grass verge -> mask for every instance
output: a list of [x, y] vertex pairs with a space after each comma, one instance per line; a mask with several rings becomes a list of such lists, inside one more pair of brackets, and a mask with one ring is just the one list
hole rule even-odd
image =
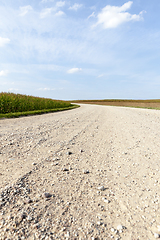
[[38, 110], [32, 111], [20, 112], [8, 113], [4, 114], [0, 114], [0, 118], [16, 118], [25, 116], [29, 116], [41, 114], [56, 112], [61, 111], [69, 110], [80, 107], [79, 105], [71, 105], [73, 106], [61, 108], [51, 109]]

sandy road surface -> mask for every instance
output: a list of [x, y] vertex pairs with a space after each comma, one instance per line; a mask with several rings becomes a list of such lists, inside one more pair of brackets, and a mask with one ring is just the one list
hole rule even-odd
[[97, 239], [113, 239], [134, 240], [143, 239], [147, 240], [158, 238], [160, 233], [160, 187], [160, 111], [141, 109], [87, 105], [81, 105], [81, 108], [64, 112], [47, 114], [39, 116], [26, 117], [17, 119], [0, 120], [0, 239], [86, 239], [90, 240]]

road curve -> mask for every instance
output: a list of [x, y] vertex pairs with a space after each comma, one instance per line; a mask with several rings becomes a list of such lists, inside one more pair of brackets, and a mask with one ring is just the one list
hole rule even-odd
[[160, 237], [160, 120], [160, 111], [153, 110], [119, 107], [88, 105], [82, 104], [80, 108], [68, 111], [34, 116], [23, 117], [16, 119], [0, 119], [0, 209], [1, 213], [0, 220], [0, 239], [96, 239], [121, 239], [125, 240], [152, 239]]

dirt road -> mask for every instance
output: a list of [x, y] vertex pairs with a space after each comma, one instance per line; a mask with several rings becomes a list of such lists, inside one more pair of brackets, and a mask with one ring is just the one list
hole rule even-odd
[[0, 239], [78, 239], [96, 240], [95, 239], [150, 240], [160, 237], [160, 135], [160, 111], [154, 110], [88, 105], [81, 105], [81, 108], [59, 113], [54, 113], [37, 116], [0, 120], [0, 235]]

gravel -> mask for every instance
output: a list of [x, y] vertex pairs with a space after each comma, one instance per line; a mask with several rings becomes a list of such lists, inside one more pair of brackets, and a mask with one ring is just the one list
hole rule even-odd
[[159, 210], [160, 198], [159, 192], [160, 164], [159, 160], [160, 154], [159, 140], [160, 130], [160, 112], [155, 110], [113, 107], [82, 105], [82, 107], [71, 111], [28, 117], [22, 117], [18, 119], [6, 119], [0, 120], [0, 225], [0, 240], [37, 239], [117, 239], [129, 240], [138, 239], [152, 239], [159, 238], [160, 225], [160, 214]]

